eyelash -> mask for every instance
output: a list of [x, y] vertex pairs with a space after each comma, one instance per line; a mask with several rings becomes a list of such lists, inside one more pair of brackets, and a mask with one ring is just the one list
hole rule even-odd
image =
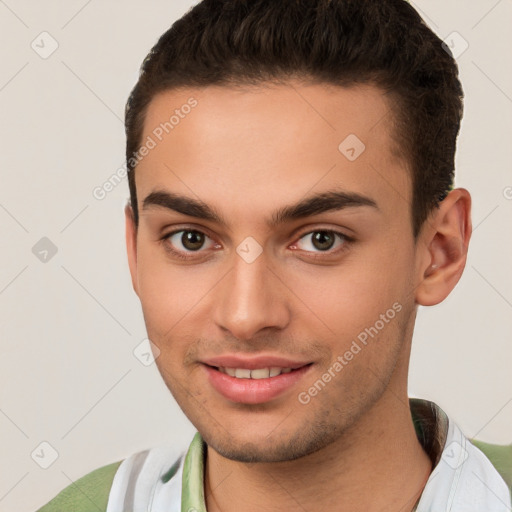
[[[319, 232], [332, 234], [342, 239], [342, 245], [335, 250], [330, 252], [330, 250], [314, 252], [310, 251], [305, 251], [303, 252], [310, 253], [308, 257], [314, 260], [320, 258], [325, 258], [325, 256], [331, 256], [335, 255], [339, 252], [346, 250], [347, 246], [354, 242], [354, 238], [348, 236], [344, 233], [331, 229], [315, 229], [303, 233], [296, 239], [299, 241], [306, 236]], [[196, 258], [195, 254], [203, 252], [201, 249], [197, 251], [187, 251], [192, 256], [187, 256], [181, 251], [174, 249], [169, 242], [169, 238], [177, 233], [194, 232], [201, 234], [212, 240], [212, 237], [199, 229], [193, 228], [182, 228], [171, 232], [164, 235], [160, 240], [166, 251], [172, 254], [173, 256], [185, 261], [191, 260]]]

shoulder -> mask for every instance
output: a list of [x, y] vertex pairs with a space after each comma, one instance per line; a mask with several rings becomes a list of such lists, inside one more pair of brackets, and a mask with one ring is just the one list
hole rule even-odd
[[102, 512], [106, 511], [110, 491], [114, 477], [119, 467], [123, 461], [118, 461], [99, 468], [85, 475], [64, 489], [53, 499], [36, 512], [66, 512], [70, 511], [79, 512]]
[[469, 439], [470, 442], [484, 453], [484, 454], [490, 461], [499, 473], [508, 486], [512, 488], [512, 444], [506, 445], [491, 444], [473, 439]]
[[98, 468], [82, 477], [64, 489], [48, 503], [36, 512], [102, 512], [122, 510], [126, 497], [148, 503], [156, 498], [159, 493], [166, 494], [168, 499], [179, 504], [181, 493], [181, 474], [184, 457], [184, 449], [176, 446], [158, 446], [136, 452], [124, 459]]

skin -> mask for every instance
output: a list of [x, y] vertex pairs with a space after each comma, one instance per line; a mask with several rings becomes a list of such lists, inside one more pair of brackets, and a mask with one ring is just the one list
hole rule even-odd
[[[133, 286], [141, 302], [148, 336], [161, 352], [155, 362], [173, 396], [208, 444], [205, 480], [207, 510], [240, 511], [290, 510], [290, 503], [299, 510], [378, 511], [412, 510], [432, 469], [430, 461], [417, 439], [408, 406], [407, 381], [411, 341], [417, 306], [438, 304], [451, 292], [463, 272], [471, 230], [469, 192], [455, 188], [426, 221], [417, 240], [413, 237], [411, 221], [412, 185], [406, 159], [397, 153], [391, 125], [393, 105], [382, 91], [372, 85], [342, 88], [322, 84], [290, 83], [239, 88], [215, 86], [166, 91], [151, 100], [145, 121], [143, 140], [192, 96], [198, 104], [136, 167], [140, 222], [136, 229], [130, 205], [125, 208], [128, 258]], [[275, 355], [313, 363], [307, 374], [294, 387], [267, 403], [254, 405], [231, 402], [215, 391], [208, 381], [201, 360], [226, 353]], [[317, 193], [338, 189], [371, 198], [378, 206], [356, 206], [318, 214], [268, 227], [267, 221], [275, 211]], [[300, 392], [307, 391], [350, 347], [364, 329], [374, 325], [397, 302], [402, 308], [306, 405], [297, 400]], [[142, 209], [143, 199], [158, 189], [201, 200], [219, 213], [227, 224], [191, 217], [156, 205]], [[196, 229], [208, 235], [199, 251], [191, 251], [180, 243], [181, 235], [161, 240], [178, 229]], [[349, 134], [355, 134], [367, 146], [355, 161], [349, 161], [337, 148]], [[262, 247], [262, 253], [250, 265], [235, 250], [249, 235]], [[337, 230], [352, 239], [337, 238], [333, 249], [323, 250], [313, 243], [313, 233]], [[165, 249], [166, 245], [192, 257], [184, 262]]]

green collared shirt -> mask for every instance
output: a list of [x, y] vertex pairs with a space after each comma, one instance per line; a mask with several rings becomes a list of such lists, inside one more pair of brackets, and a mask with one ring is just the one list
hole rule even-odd
[[[136, 453], [124, 460], [93, 471], [68, 487], [38, 512], [58, 512], [71, 510], [77, 512], [206, 512], [204, 488], [204, 475], [207, 451], [207, 446], [200, 434], [196, 433], [184, 457], [176, 455], [176, 451], [168, 447], [158, 447]], [[493, 445], [465, 438], [460, 430], [435, 403], [426, 400], [409, 398], [411, 417], [419, 440], [432, 462], [433, 470], [413, 511], [421, 512], [437, 512], [444, 509], [453, 512], [510, 512], [511, 498], [507, 484], [512, 486], [512, 445], [506, 446]]]

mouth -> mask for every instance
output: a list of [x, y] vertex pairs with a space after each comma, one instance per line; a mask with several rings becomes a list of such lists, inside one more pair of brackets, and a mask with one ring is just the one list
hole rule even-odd
[[292, 368], [286, 368], [276, 367], [253, 369], [240, 368], [218, 367], [214, 367], [219, 371], [232, 377], [239, 379], [256, 379], [256, 380], [276, 377], [282, 374], [290, 373], [293, 371]]
[[[231, 402], [249, 404], [261, 404], [273, 400], [287, 392], [291, 392], [302, 381], [313, 365], [313, 363], [294, 363], [286, 362], [287, 366], [264, 366], [253, 361], [249, 363], [224, 366], [202, 363], [209, 381], [213, 389], [224, 398]], [[306, 388], [305, 384], [298, 391]], [[246, 366], [254, 366], [249, 368]]]

